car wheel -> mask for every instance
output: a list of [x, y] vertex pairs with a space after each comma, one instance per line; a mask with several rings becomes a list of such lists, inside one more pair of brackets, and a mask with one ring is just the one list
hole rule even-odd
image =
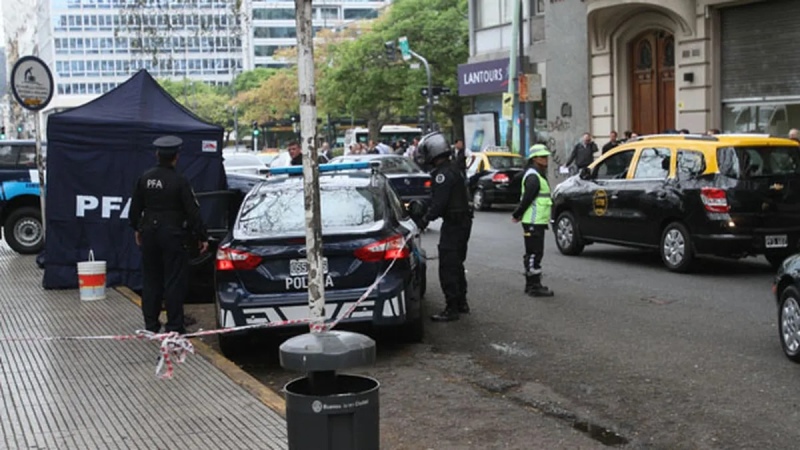
[[40, 252], [44, 245], [44, 230], [41, 215], [39, 208], [33, 207], [23, 207], [15, 210], [9, 214], [4, 226], [4, 232], [5, 238], [9, 246], [16, 252], [22, 254], [36, 254]]
[[568, 211], [563, 211], [558, 217], [556, 221], [555, 232], [556, 245], [562, 254], [574, 256], [580, 254], [583, 250], [585, 245], [582, 239], [575, 219], [572, 213]]
[[473, 195], [473, 205], [475, 210], [482, 211], [489, 210], [490, 206], [485, 200], [485, 194], [482, 188], [477, 188]]
[[780, 339], [783, 351], [787, 358], [796, 363], [800, 363], [800, 292], [796, 287], [792, 285], [783, 290], [780, 295], [780, 305], [778, 322]]
[[662, 260], [668, 269], [675, 272], [685, 272], [689, 271], [694, 259], [693, 247], [690, 234], [685, 226], [678, 222], [672, 222], [663, 231], [660, 244], [660, 252]]
[[792, 255], [791, 253], [779, 253], [777, 254], [766, 254], [765, 257], [772, 267], [776, 269], [780, 267], [785, 259]]

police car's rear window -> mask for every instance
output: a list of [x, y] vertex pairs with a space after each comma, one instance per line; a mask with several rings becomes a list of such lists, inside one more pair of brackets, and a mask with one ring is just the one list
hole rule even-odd
[[761, 146], [757, 147], [729, 147], [717, 149], [717, 157], [720, 174], [731, 178], [740, 179], [785, 175], [795, 175], [800, 174], [800, 147], [782, 147]]
[[[304, 198], [302, 184], [298, 183], [280, 189], [268, 188], [258, 190], [250, 194], [242, 204], [234, 232], [238, 237], [264, 237], [282, 235], [305, 234], [305, 221]], [[333, 185], [323, 185], [320, 189], [322, 227], [324, 232], [338, 232], [357, 231], [371, 228], [379, 221], [383, 220], [384, 208], [381, 192], [377, 189], [367, 186]]]

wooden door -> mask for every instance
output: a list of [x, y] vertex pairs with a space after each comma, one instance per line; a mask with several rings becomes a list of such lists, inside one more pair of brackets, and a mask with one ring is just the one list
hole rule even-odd
[[647, 134], [661, 133], [675, 128], [674, 45], [674, 36], [666, 32], [652, 29], [632, 41], [631, 48], [632, 86], [631, 92], [632, 100], [632, 130], [640, 135]]

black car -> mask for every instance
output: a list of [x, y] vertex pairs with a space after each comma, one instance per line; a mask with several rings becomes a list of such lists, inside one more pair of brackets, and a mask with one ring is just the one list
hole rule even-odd
[[430, 201], [431, 189], [431, 179], [429, 174], [424, 171], [414, 162], [410, 159], [401, 155], [379, 154], [367, 154], [365, 155], [350, 155], [333, 158], [329, 163], [344, 163], [378, 161], [379, 165], [379, 171], [384, 174], [404, 204], [408, 205], [411, 201], [418, 200], [426, 204]]
[[189, 251], [190, 285], [186, 303], [212, 303], [215, 299], [213, 278], [216, 252], [219, 242], [226, 237], [230, 229], [230, 224], [234, 223], [240, 206], [243, 200], [253, 187], [266, 179], [266, 176], [240, 173], [227, 173], [227, 189], [222, 191], [197, 192], [196, 196], [204, 217], [211, 218], [206, 224], [209, 236], [209, 247], [207, 252], [201, 254], [198, 247], [194, 245], [188, 245]]
[[486, 210], [497, 204], [517, 204], [520, 200], [522, 176], [524, 172], [525, 160], [518, 154], [506, 152], [474, 152], [467, 162], [467, 174], [473, 205], [476, 210]]
[[785, 355], [793, 362], [800, 363], [800, 253], [786, 259], [778, 269], [773, 286], [773, 291], [778, 309], [778, 327], [780, 342]]
[[[320, 189], [327, 318], [345, 323], [360, 322], [399, 330], [405, 340], [417, 341], [422, 339], [423, 327], [421, 306], [426, 284], [425, 254], [419, 243], [419, 232], [384, 175], [356, 170], [338, 171], [335, 163], [320, 167]], [[306, 232], [302, 176], [274, 175], [254, 187], [244, 200], [231, 231], [221, 243], [216, 256], [215, 285], [218, 327], [223, 328], [308, 318], [310, 314], [307, 289]], [[230, 354], [242, 349], [241, 334], [220, 335], [220, 346], [224, 353]], [[385, 270], [389, 270], [373, 291], [356, 307], [356, 302]], [[353, 306], [355, 311], [348, 317], [344, 316]], [[300, 168], [283, 168], [288, 172]]]
[[707, 255], [735, 258], [762, 255], [775, 266], [800, 249], [800, 147], [792, 140], [755, 135], [724, 135], [712, 136], [671, 135], [667, 136], [646, 136], [627, 142], [603, 155], [588, 168], [557, 186], [553, 192], [553, 220], [556, 242], [561, 253], [577, 256], [591, 242], [600, 242], [658, 250], [666, 267], [675, 272], [688, 272], [696, 256]]

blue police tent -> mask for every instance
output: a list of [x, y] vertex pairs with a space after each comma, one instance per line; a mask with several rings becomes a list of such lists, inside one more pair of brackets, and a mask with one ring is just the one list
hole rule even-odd
[[[127, 81], [108, 93], [82, 106], [49, 116], [47, 126], [48, 153], [47, 158], [45, 216], [46, 226], [43, 287], [47, 289], [78, 288], [77, 262], [86, 261], [92, 249], [95, 259], [107, 261], [107, 286], [125, 285], [133, 289], [141, 289], [141, 255], [128, 220], [130, 200], [136, 179], [146, 170], [157, 163], [152, 143], [159, 136], [170, 134], [182, 137], [184, 144], [178, 160], [177, 170], [188, 178], [196, 192], [225, 190], [226, 183], [221, 151], [224, 129], [205, 122], [177, 103], [145, 70], [140, 70]], [[211, 212], [203, 210], [204, 218], [209, 221]]]

